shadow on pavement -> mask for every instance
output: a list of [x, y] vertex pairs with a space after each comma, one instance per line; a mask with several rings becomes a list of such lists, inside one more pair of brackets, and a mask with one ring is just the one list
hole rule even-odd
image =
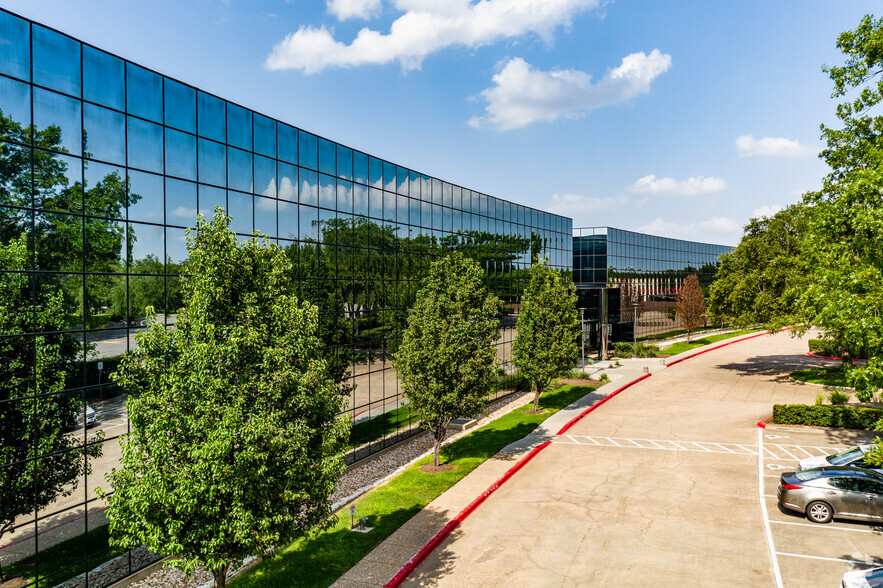
[[734, 371], [741, 375], [764, 376], [773, 376], [774, 381], [781, 382], [793, 381], [789, 374], [795, 370], [826, 367], [835, 363], [803, 355], [788, 354], [782, 355], [756, 356], [741, 362], [726, 363], [718, 365], [719, 369]]

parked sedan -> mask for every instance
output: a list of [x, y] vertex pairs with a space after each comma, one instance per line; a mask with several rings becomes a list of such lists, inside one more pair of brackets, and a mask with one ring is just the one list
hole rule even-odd
[[870, 569], [862, 570], [858, 570], [847, 572], [843, 575], [842, 582], [842, 588], [883, 588], [883, 567], [876, 567]]
[[883, 475], [867, 469], [843, 466], [833, 466], [782, 473], [777, 493], [779, 505], [784, 508], [803, 513], [812, 521], [818, 523], [827, 523], [835, 517], [844, 519], [867, 520], [883, 520]]
[[874, 446], [869, 444], [849, 448], [831, 455], [811, 457], [801, 460], [798, 465], [797, 471], [800, 471], [812, 468], [832, 466], [845, 466], [860, 467], [874, 470], [883, 473], [883, 469], [872, 467], [863, 460], [865, 456]]

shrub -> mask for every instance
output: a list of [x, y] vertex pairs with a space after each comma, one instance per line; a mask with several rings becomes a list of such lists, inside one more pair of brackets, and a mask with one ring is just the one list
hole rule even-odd
[[614, 355], [621, 357], [631, 357], [633, 354], [633, 347], [631, 343], [622, 342], [618, 342], [614, 344]]
[[830, 392], [829, 399], [832, 405], [840, 405], [844, 404], [849, 401], [850, 395], [837, 387]]
[[868, 430], [873, 429], [877, 422], [883, 418], [883, 409], [834, 405], [814, 405], [792, 404], [787, 405], [777, 404], [773, 406], [773, 423], [847, 428]]
[[600, 381], [609, 383], [611, 381], [609, 377], [606, 373], [602, 373], [598, 378]]
[[815, 404], [816, 406], [820, 406], [824, 404], [825, 397], [823, 393], [821, 392], [820, 392], [816, 395], [815, 400]]

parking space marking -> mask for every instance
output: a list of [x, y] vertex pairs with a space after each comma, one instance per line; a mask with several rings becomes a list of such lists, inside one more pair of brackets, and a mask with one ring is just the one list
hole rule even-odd
[[758, 440], [757, 447], [759, 448], [758, 455], [758, 493], [764, 527], [766, 535], [775, 579], [777, 588], [783, 588], [783, 583], [771, 530], [769, 516], [766, 505], [763, 480], [764, 472], [764, 450], [763, 429], [759, 427], [757, 429]]
[[855, 564], [863, 566], [872, 567], [876, 566], [877, 564], [873, 562], [843, 558], [838, 558], [814, 556], [784, 552], [777, 552], [778, 555], [818, 560], [829, 561], [843, 562]]
[[769, 523], [788, 525], [811, 527], [811, 528], [837, 530], [849, 532], [871, 533], [872, 534], [881, 535], [881, 532], [873, 529], [861, 529], [828, 525], [821, 525], [810, 523], [803, 523], [788, 521], [782, 521], [770, 520]]
[[738, 455], [756, 455], [757, 451], [752, 445], [726, 443], [652, 439], [603, 437], [568, 435], [562, 435], [554, 439], [555, 443], [564, 444], [647, 449], [654, 449], [672, 451], [680, 451], [710, 453], [724, 453]]

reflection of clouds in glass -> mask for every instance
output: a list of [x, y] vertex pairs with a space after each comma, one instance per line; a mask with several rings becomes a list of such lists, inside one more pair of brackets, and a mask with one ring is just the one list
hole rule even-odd
[[[263, 195], [269, 197], [276, 197], [276, 189], [275, 178], [272, 178], [265, 189], [260, 193]], [[288, 178], [284, 178], [283, 182]], [[290, 187], [290, 180], [289, 185]]]
[[330, 208], [335, 208], [336, 202], [336, 196], [335, 187], [333, 183], [328, 184], [324, 183], [320, 186], [319, 197], [320, 205]]
[[276, 204], [275, 200], [268, 199], [264, 198], [257, 198], [257, 207], [259, 210], [273, 212], [276, 210]]
[[296, 201], [296, 186], [294, 185], [289, 177], [282, 177], [279, 189], [278, 198], [282, 200], [292, 201]]
[[188, 208], [183, 206], [179, 206], [171, 211], [172, 216], [180, 218], [184, 218], [189, 219], [194, 218], [198, 215], [196, 209]]
[[300, 194], [302, 203], [306, 203], [316, 205], [318, 198], [318, 187], [316, 183], [311, 184], [307, 179], [303, 179], [301, 186], [301, 190]]

